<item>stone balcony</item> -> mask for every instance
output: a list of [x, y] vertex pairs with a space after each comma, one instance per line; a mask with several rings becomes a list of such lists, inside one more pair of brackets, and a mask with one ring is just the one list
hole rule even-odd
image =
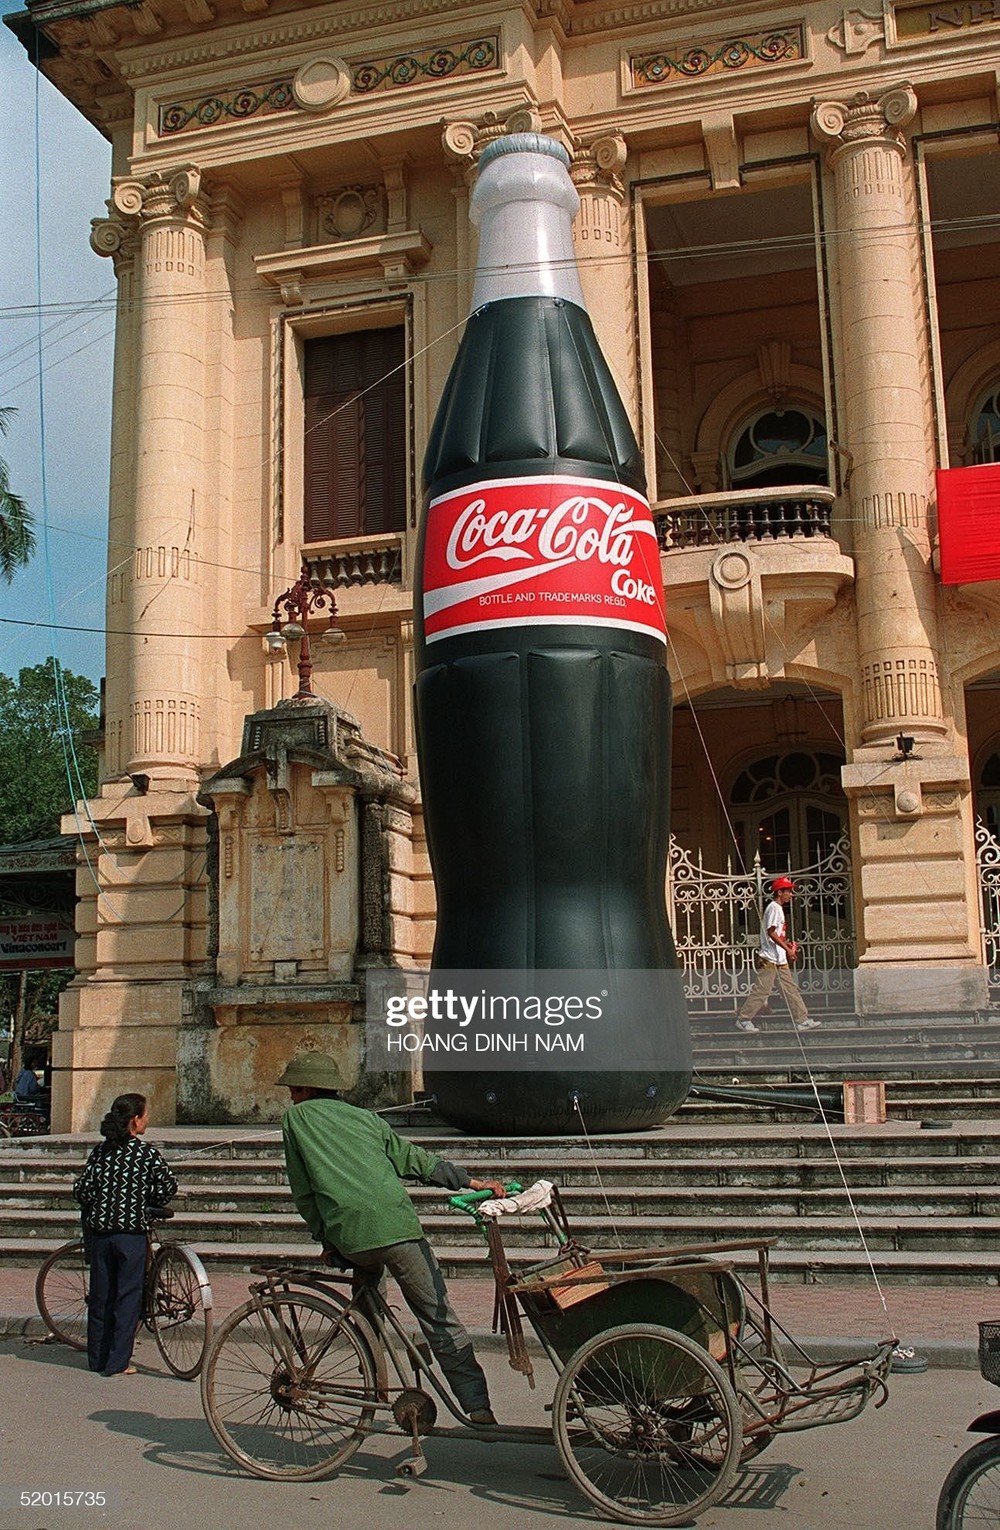
[[661, 551], [670, 553], [734, 542], [763, 542], [793, 539], [831, 538], [831, 514], [835, 496], [833, 490], [817, 485], [793, 485], [689, 496], [684, 498], [661, 501], [652, 507]]
[[402, 582], [403, 533], [391, 532], [334, 541], [329, 543], [309, 543], [302, 547], [303, 562], [308, 565], [312, 583], [336, 591], [364, 584], [392, 583], [398, 584]]
[[660, 549], [671, 643], [670, 668], [680, 667], [692, 689], [726, 686], [763, 689], [778, 679], [825, 667], [817, 651], [820, 623], [832, 611], [843, 590], [854, 582], [854, 564], [830, 533], [834, 491], [817, 485], [793, 485], [694, 496], [657, 502], [652, 506]]

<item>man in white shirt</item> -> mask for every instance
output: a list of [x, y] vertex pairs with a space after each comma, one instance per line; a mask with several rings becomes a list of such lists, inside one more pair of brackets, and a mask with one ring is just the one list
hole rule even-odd
[[758, 973], [754, 986], [739, 1011], [736, 1024], [739, 1031], [756, 1033], [760, 1029], [752, 1022], [765, 1006], [777, 982], [797, 1030], [802, 1031], [819, 1027], [820, 1022], [809, 1016], [790, 966], [798, 954], [798, 945], [787, 937], [785, 910], [796, 889], [793, 881], [786, 876], [778, 876], [772, 883], [772, 898], [765, 908], [757, 957]]

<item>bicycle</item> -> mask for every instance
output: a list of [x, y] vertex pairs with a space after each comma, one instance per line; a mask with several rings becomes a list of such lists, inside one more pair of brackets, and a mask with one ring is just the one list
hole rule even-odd
[[0, 1102], [0, 1138], [26, 1137], [47, 1134], [49, 1130], [49, 1115], [47, 1106], [43, 1103], [7, 1099]]
[[[953, 1465], [943, 1484], [937, 1505], [936, 1530], [973, 1530], [977, 1527], [991, 1527], [1000, 1522], [1000, 1412], [994, 1410], [978, 1416], [968, 1427], [968, 1432], [987, 1436], [970, 1447]], [[980, 1372], [984, 1379], [994, 1385], [1000, 1385], [1000, 1321], [980, 1322], [978, 1354]]]
[[[153, 1337], [166, 1366], [180, 1379], [193, 1380], [200, 1374], [212, 1333], [213, 1301], [211, 1286], [201, 1260], [190, 1246], [161, 1241], [155, 1230], [173, 1214], [162, 1207], [149, 1215], [142, 1321]], [[35, 1282], [36, 1305], [52, 1336], [76, 1350], [87, 1350], [88, 1263], [84, 1238], [63, 1245], [44, 1260]]]
[[[551, 1427], [477, 1424], [464, 1413], [436, 1373], [426, 1342], [411, 1337], [379, 1288], [350, 1292], [350, 1276], [300, 1265], [255, 1266], [249, 1299], [221, 1323], [201, 1375], [202, 1404], [212, 1433], [229, 1456], [251, 1475], [273, 1481], [315, 1481], [338, 1472], [382, 1422], [410, 1437], [396, 1474], [414, 1478], [427, 1470], [421, 1436], [555, 1445], [566, 1474], [597, 1512], [620, 1523], [661, 1527], [690, 1524], [727, 1491], [741, 1463], [760, 1453], [778, 1433], [855, 1419], [870, 1400], [882, 1404], [894, 1338], [885, 1340], [872, 1354], [822, 1369], [795, 1343], [768, 1310], [767, 1240], [658, 1250], [591, 1251], [572, 1238], [556, 1188], [543, 1181], [526, 1193], [559, 1245], [557, 1257], [525, 1268], [509, 1268], [498, 1222], [485, 1228], [494, 1278], [496, 1313], [507, 1339], [509, 1363], [535, 1385], [518, 1309], [527, 1317], [556, 1373]], [[718, 1253], [755, 1249], [762, 1290], [759, 1299]], [[450, 1204], [478, 1215], [484, 1192], [463, 1192]], [[784, 1344], [806, 1374], [793, 1376], [783, 1357]], [[460, 1427], [437, 1426], [439, 1401]], [[520, 1210], [515, 1193], [499, 1210]]]

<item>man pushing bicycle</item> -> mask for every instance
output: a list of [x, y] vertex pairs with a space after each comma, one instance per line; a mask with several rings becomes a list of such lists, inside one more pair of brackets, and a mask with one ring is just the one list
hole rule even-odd
[[463, 1169], [398, 1136], [378, 1115], [343, 1102], [339, 1093], [347, 1087], [336, 1060], [322, 1053], [300, 1052], [289, 1063], [276, 1084], [289, 1089], [292, 1101], [282, 1120], [286, 1169], [296, 1208], [323, 1249], [324, 1263], [352, 1268], [355, 1292], [363, 1295], [366, 1287], [378, 1287], [387, 1271], [393, 1275], [467, 1418], [479, 1425], [495, 1424], [484, 1373], [474, 1354], [471, 1339], [450, 1305], [445, 1280], [401, 1180], [410, 1177], [453, 1191], [461, 1189], [490, 1190], [496, 1197], [506, 1194], [500, 1181], [472, 1179]]

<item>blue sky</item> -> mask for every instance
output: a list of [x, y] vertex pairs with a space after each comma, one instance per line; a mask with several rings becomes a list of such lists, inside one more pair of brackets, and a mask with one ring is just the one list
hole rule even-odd
[[[31, 566], [0, 591], [0, 671], [14, 675], [21, 666], [43, 662], [54, 651], [63, 665], [96, 681], [104, 673], [104, 589], [115, 280], [111, 261], [93, 254], [89, 246], [90, 219], [104, 215], [110, 180], [110, 144], [35, 71], [22, 47], [6, 27], [0, 26], [0, 201], [4, 211], [5, 235], [0, 252], [0, 405], [18, 408], [0, 448], [10, 468], [13, 488], [27, 500], [36, 518], [39, 546]], [[36, 228], [41, 225], [40, 307]], [[62, 628], [55, 633], [40, 625], [54, 621]]]

